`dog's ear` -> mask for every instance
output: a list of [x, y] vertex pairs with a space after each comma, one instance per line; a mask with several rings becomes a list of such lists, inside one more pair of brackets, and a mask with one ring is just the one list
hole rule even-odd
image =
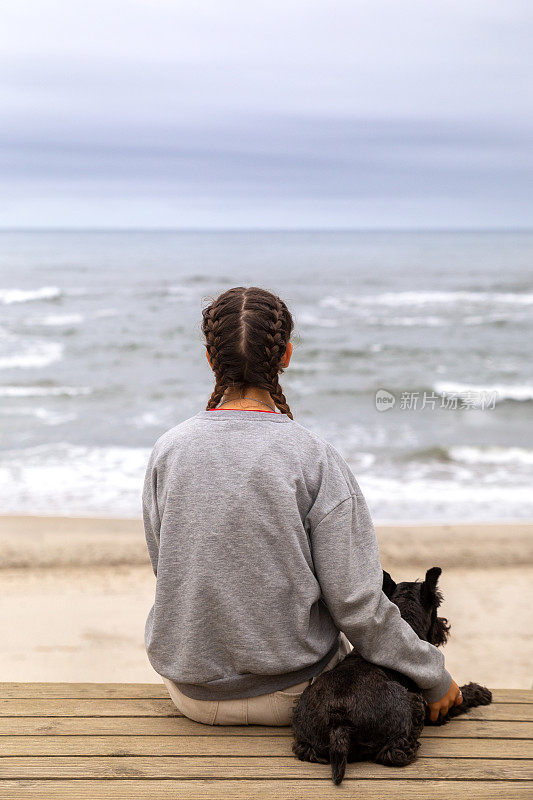
[[383, 570], [383, 580], [382, 589], [386, 596], [390, 599], [394, 593], [397, 587], [396, 582], [392, 578], [389, 573]]
[[437, 616], [430, 634], [429, 641], [437, 647], [444, 645], [447, 641], [451, 627], [446, 618]]
[[435, 605], [438, 605], [441, 599], [440, 594], [437, 590], [437, 583], [442, 571], [440, 567], [433, 567], [426, 572], [425, 579], [421, 586], [421, 600], [424, 607], [429, 609]]

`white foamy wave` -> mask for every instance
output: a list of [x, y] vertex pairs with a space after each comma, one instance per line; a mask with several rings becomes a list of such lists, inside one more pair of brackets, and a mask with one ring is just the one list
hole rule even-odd
[[25, 386], [5, 385], [0, 387], [0, 396], [7, 397], [32, 397], [63, 396], [72, 397], [91, 394], [92, 390], [90, 387], [78, 387], [60, 386], [54, 387], [32, 386]]
[[[461, 456], [463, 463], [432, 464], [419, 462], [401, 465], [401, 471], [383, 472], [391, 467], [381, 461], [377, 470], [375, 454], [360, 450], [348, 457], [375, 521], [424, 520], [489, 520], [493, 521], [504, 518], [525, 519], [533, 517], [533, 499], [529, 481], [531, 452], [509, 447], [506, 456], [490, 447], [487, 456], [495, 466], [488, 472], [479, 473], [477, 448], [460, 448], [454, 455]], [[106, 447], [89, 447], [62, 442], [27, 448], [18, 448], [0, 453], [0, 503], [5, 513], [88, 514], [111, 516], [141, 516], [140, 499], [150, 448]], [[511, 458], [528, 468], [520, 473], [510, 472], [509, 465]]]
[[64, 314], [62, 315], [49, 315], [39, 318], [34, 318], [29, 321], [29, 324], [34, 324], [53, 327], [60, 326], [74, 325], [83, 322], [83, 315], [79, 314]]
[[365, 471], [374, 465], [376, 461], [376, 455], [372, 453], [359, 451], [352, 455], [351, 462], [357, 470]]
[[389, 326], [410, 327], [414, 326], [425, 327], [437, 327], [449, 325], [451, 321], [441, 317], [431, 316], [426, 316], [424, 317], [393, 317], [385, 319], [377, 320], [374, 323], [383, 326]]
[[56, 444], [50, 444], [4, 451], [0, 455], [0, 504], [4, 513], [91, 514], [110, 516], [140, 516], [142, 484], [150, 450], [143, 448], [111, 447], [86, 447], [63, 442]]
[[504, 474], [492, 483], [481, 483], [477, 477], [457, 471], [454, 478], [421, 477], [401, 475], [388, 477], [367, 473], [360, 476], [358, 480], [375, 522], [383, 524], [409, 520], [430, 522], [459, 521], [493, 522], [506, 519], [531, 519], [533, 515], [533, 497], [529, 481], [503, 483]]
[[[441, 327], [455, 325], [472, 326], [523, 322], [528, 321], [531, 311], [527, 304], [500, 306], [498, 310], [487, 310], [488, 302], [484, 301], [481, 308], [473, 303], [461, 306], [459, 300], [447, 303], [416, 300], [420, 293], [404, 293], [360, 296], [328, 297], [321, 299], [319, 305], [337, 312], [347, 312], [353, 317], [368, 325], [382, 327]], [[310, 324], [320, 325], [320, 317], [303, 319]], [[435, 297], [445, 295], [462, 295], [460, 293], [425, 293]], [[425, 311], [441, 313], [420, 313]], [[341, 323], [335, 319], [335, 326]], [[394, 311], [401, 311], [393, 316]], [[465, 297], [469, 293], [462, 293]]]
[[463, 446], [450, 447], [448, 451], [451, 458], [458, 461], [470, 464], [510, 464], [533, 465], [533, 450], [519, 447], [485, 447]]
[[62, 356], [64, 348], [61, 343], [55, 342], [37, 341], [30, 344], [26, 344], [22, 352], [10, 355], [0, 356], [0, 369], [21, 369], [38, 368], [43, 367], [60, 360]]
[[337, 327], [339, 323], [335, 319], [323, 318], [311, 313], [303, 312], [299, 314], [299, 320], [302, 324], [306, 325], [322, 327], [329, 327], [327, 328]]
[[34, 416], [46, 425], [54, 426], [74, 421], [77, 417], [77, 413], [69, 413], [67, 414], [49, 410], [49, 409], [42, 407], [33, 408], [29, 407], [27, 410], [30, 415]]
[[43, 407], [27, 406], [22, 406], [18, 405], [13, 407], [2, 406], [0, 412], [6, 416], [29, 416], [37, 419], [46, 425], [54, 426], [74, 421], [78, 415], [74, 413], [60, 413]]
[[163, 415], [158, 415], [153, 412], [145, 412], [136, 416], [131, 419], [132, 424], [139, 428], [163, 426], [169, 422]]
[[58, 299], [62, 293], [59, 287], [46, 286], [35, 290], [30, 290], [10, 289], [0, 290], [0, 303], [6, 304], [21, 303], [39, 300], [51, 300]]
[[487, 385], [482, 385], [466, 384], [450, 382], [438, 382], [433, 387], [435, 392], [439, 394], [455, 394], [459, 396], [465, 396], [475, 394], [489, 396], [495, 396], [495, 402], [498, 403], [506, 400], [521, 401], [528, 401], [533, 399], [533, 386], [521, 385], [505, 385], [501, 384]]
[[407, 306], [446, 305], [462, 303], [485, 304], [497, 303], [511, 305], [533, 305], [533, 293], [472, 292], [466, 291], [405, 291], [401, 292], [388, 292], [371, 295], [346, 295], [342, 297], [327, 296], [320, 301], [321, 306], [343, 309], [355, 305], [379, 305], [388, 307]]

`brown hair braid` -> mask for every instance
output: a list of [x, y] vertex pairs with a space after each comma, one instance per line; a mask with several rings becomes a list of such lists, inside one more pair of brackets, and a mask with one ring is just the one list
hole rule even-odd
[[292, 414], [279, 382], [278, 373], [284, 371], [280, 363], [294, 327], [293, 319], [286, 305], [278, 296], [258, 287], [236, 287], [226, 291], [203, 309], [202, 331], [215, 377], [215, 386], [205, 410], [216, 408], [227, 388], [239, 390], [243, 396], [247, 387], [254, 386], [268, 391], [277, 408], [292, 419]]

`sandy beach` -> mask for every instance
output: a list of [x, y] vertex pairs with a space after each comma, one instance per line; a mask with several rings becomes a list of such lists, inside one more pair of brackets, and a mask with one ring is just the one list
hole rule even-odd
[[[118, 519], [0, 515], [0, 556], [2, 588], [1, 622], [4, 633], [0, 667], [1, 681], [155, 681], [159, 679], [147, 661], [143, 641], [144, 622], [153, 600], [155, 581], [148, 559], [140, 519]], [[452, 635], [445, 649], [447, 667], [459, 683], [475, 680], [492, 687], [529, 688], [533, 685], [533, 652], [530, 617], [533, 595], [533, 523], [469, 524], [376, 526], [382, 563], [396, 580], [421, 578], [429, 566], [442, 566], [441, 588], [445, 596], [442, 612], [452, 622]]]

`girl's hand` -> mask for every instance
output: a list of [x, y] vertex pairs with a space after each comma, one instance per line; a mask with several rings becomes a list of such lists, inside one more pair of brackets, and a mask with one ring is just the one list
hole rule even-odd
[[428, 703], [428, 711], [431, 722], [437, 722], [440, 713], [444, 717], [453, 705], [461, 705], [463, 701], [462, 693], [458, 685], [453, 680], [447, 694], [439, 700], [432, 703]]

